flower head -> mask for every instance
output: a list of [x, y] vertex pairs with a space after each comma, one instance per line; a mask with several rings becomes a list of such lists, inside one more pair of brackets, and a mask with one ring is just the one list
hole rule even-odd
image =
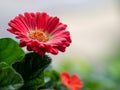
[[71, 75], [67, 72], [62, 72], [60, 75], [62, 82], [64, 85], [72, 89], [73, 90], [78, 90], [78, 89], [83, 87], [83, 84], [79, 78], [76, 74], [69, 76]]
[[70, 45], [71, 41], [70, 35], [69, 31], [66, 30], [67, 25], [60, 22], [59, 19], [60, 18], [50, 16], [46, 13], [45, 12], [41, 12], [31, 13], [25, 12], [24, 15], [20, 14], [8, 23], [9, 27], [10, 26], [7, 30], [16, 35], [16, 38], [20, 39], [20, 47], [22, 47], [26, 46], [28, 51], [34, 51], [41, 55], [44, 55], [46, 52], [54, 54], [58, 54], [58, 51], [64, 52], [67, 46], [68, 47]]

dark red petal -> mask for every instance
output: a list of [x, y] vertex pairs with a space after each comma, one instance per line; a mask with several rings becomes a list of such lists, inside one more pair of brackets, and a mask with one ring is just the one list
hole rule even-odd
[[37, 28], [40, 29], [44, 29], [44, 28], [49, 17], [46, 13], [41, 13], [37, 12], [36, 15], [37, 13], [37, 21], [36, 19], [37, 23]]
[[59, 22], [59, 19], [57, 17], [53, 17], [52, 19], [51, 17], [47, 23], [45, 30], [45, 31], [49, 33], [53, 32]]

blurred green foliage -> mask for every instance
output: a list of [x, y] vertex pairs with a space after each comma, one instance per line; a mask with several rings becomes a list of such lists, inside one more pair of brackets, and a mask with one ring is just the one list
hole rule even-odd
[[67, 71], [68, 71], [73, 74], [74, 73], [78, 74], [82, 81], [83, 81], [84, 85], [85, 86], [81, 89], [79, 90], [120, 90], [120, 48], [118, 48], [110, 55], [105, 57], [105, 59], [102, 66], [101, 67], [102, 70], [99, 71], [99, 70], [91, 65], [92, 64], [87, 61], [88, 60], [83, 60], [79, 58], [68, 58], [63, 60], [63, 62], [59, 63], [59, 66], [55, 69], [58, 70], [60, 71], [58, 72]]

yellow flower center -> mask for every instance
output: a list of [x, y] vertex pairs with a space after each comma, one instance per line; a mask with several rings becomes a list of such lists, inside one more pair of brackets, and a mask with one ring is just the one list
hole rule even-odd
[[31, 39], [35, 39], [41, 41], [39, 42], [44, 42], [48, 40], [48, 38], [46, 34], [47, 33], [42, 32], [44, 31], [38, 30], [32, 30], [29, 32], [29, 36]]

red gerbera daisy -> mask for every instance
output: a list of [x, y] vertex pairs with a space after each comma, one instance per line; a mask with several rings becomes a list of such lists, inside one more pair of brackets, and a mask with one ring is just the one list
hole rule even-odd
[[60, 75], [62, 82], [62, 83], [73, 90], [78, 90], [78, 89], [83, 87], [83, 84], [77, 75], [73, 74], [75, 75], [69, 76], [71, 75], [67, 72], [62, 72]]
[[12, 33], [18, 35], [15, 37], [20, 39], [20, 47], [22, 47], [27, 46], [27, 50], [32, 51], [34, 51], [40, 54], [40, 55], [44, 55], [46, 52], [54, 54], [58, 54], [58, 51], [60, 51], [64, 52], [67, 46], [68, 47], [70, 45], [71, 41], [70, 35], [69, 31], [66, 30], [67, 25], [60, 22], [59, 23], [59, 18], [50, 16], [47, 13], [43, 12], [31, 13], [25, 12], [24, 15], [19, 14], [18, 16], [17, 16], [7, 24], [11, 27], [6, 30], [10, 31]]

